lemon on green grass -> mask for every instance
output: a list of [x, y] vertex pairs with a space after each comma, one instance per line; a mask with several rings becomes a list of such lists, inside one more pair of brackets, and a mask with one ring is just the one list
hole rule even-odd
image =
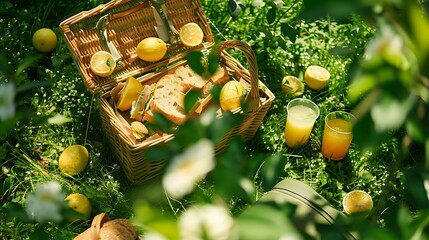
[[330, 74], [327, 69], [324, 68], [320, 66], [310, 66], [306, 69], [305, 76], [305, 81], [308, 87], [314, 90], [319, 90], [325, 87], [328, 82], [330, 78]]
[[116, 66], [116, 64], [114, 60], [112, 55], [108, 52], [104, 51], [98, 51], [91, 57], [90, 64], [90, 68], [92, 72], [98, 76], [102, 77], [106, 77], [112, 74]]
[[143, 89], [143, 85], [135, 78], [133, 77], [129, 77], [126, 82], [124, 87], [123, 88], [121, 93], [117, 104], [117, 108], [122, 111], [130, 110], [132, 106], [132, 102], [136, 100], [139, 96]]
[[282, 85], [281, 83], [282, 91], [285, 93], [290, 94], [294, 96], [299, 96], [303, 94], [304, 90], [304, 85], [301, 80], [296, 77], [292, 76], [285, 76], [282, 80]]
[[198, 24], [191, 22], [190, 22], [181, 27], [179, 33], [179, 37], [183, 45], [187, 46], [188, 47], [193, 47], [197, 46], [202, 43], [204, 35], [203, 31], [202, 30]]
[[347, 214], [363, 213], [367, 213], [367, 214], [372, 210], [373, 206], [373, 202], [371, 197], [367, 192], [360, 190], [353, 190], [345, 195], [342, 202], [344, 211]]
[[34, 33], [32, 37], [32, 41], [33, 45], [38, 51], [48, 53], [46, 52], [50, 52], [56, 47], [57, 41], [57, 37], [53, 30], [52, 30], [48, 28], [43, 28], [39, 29]]
[[165, 55], [167, 51], [167, 45], [162, 39], [155, 37], [147, 37], [138, 43], [136, 51], [138, 57], [143, 60], [149, 62], [155, 62], [161, 60]]
[[[90, 201], [85, 195], [78, 193], [73, 193], [69, 195], [64, 199], [68, 202], [68, 206], [77, 212], [81, 213], [83, 215], [87, 218], [90, 217], [92, 210], [92, 206]], [[79, 220], [79, 218], [71, 218], [70, 220], [72, 221]]]
[[89, 156], [88, 151], [84, 146], [80, 145], [72, 145], [68, 147], [61, 153], [61, 154], [59, 158], [59, 163], [58, 161], [60, 171], [65, 174], [72, 175], [76, 175], [80, 173], [85, 169], [88, 164], [89, 160]]
[[231, 80], [233, 81], [228, 81], [222, 88], [220, 94], [220, 103], [222, 110], [227, 111], [228, 111], [232, 110], [241, 106], [241, 103], [243, 99], [244, 88], [241, 83], [235, 80]]

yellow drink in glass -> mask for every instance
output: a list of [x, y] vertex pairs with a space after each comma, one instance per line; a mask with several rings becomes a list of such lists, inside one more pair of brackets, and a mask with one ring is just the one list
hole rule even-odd
[[352, 114], [340, 111], [332, 112], [327, 115], [325, 119], [325, 125], [321, 151], [323, 155], [327, 158], [333, 160], [341, 160], [345, 157], [347, 153], [353, 137], [352, 132], [354, 117]]
[[308, 140], [316, 119], [319, 115], [319, 109], [316, 104], [311, 101], [307, 99], [297, 98], [288, 103], [287, 110], [288, 113], [286, 121], [286, 125], [284, 135], [286, 144], [290, 147], [294, 148], [293, 147], [307, 143]]

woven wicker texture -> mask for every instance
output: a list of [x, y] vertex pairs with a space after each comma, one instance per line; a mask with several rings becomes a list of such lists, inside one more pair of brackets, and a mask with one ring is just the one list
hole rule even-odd
[[[210, 27], [205, 16], [200, 2], [195, 0], [166, 0], [167, 16], [177, 30], [188, 22], [197, 22], [204, 32], [203, 44], [194, 48], [188, 48], [181, 45], [169, 46], [166, 57], [159, 62], [149, 63], [131, 58], [138, 43], [146, 37], [157, 36], [155, 29], [156, 22], [148, 1], [116, 0], [97, 7], [89, 11], [82, 12], [62, 22], [60, 26], [73, 57], [87, 87], [93, 92], [104, 92], [97, 97], [104, 131], [111, 144], [113, 154], [117, 158], [130, 182], [134, 184], [139, 184], [147, 181], [159, 175], [165, 163], [161, 161], [153, 161], [145, 158], [145, 152], [153, 147], [165, 144], [174, 138], [174, 135], [164, 135], [154, 140], [137, 143], [130, 135], [130, 121], [129, 116], [116, 110], [111, 100], [110, 91], [114, 86], [132, 76], [136, 77], [143, 84], [148, 84], [156, 82], [163, 76], [174, 71], [177, 67], [187, 62], [181, 60], [189, 51], [208, 49], [214, 45], [214, 41]], [[237, 110], [237, 114], [245, 114], [245, 118], [241, 125], [230, 130], [216, 147], [217, 153], [223, 150], [233, 136], [240, 135], [245, 141], [252, 138], [261, 124], [274, 98], [273, 94], [258, 80], [258, 70], [255, 56], [250, 46], [244, 42], [231, 40], [221, 43], [217, 49], [222, 65], [226, 66], [230, 75], [237, 79], [247, 82], [251, 89], [246, 100], [250, 105], [250, 109], [244, 113]], [[93, 26], [108, 13], [108, 42], [114, 45], [123, 61], [122, 67], [116, 69], [111, 76], [105, 78], [94, 76], [89, 67], [89, 60], [96, 51], [105, 50], [99, 33]], [[236, 49], [243, 53], [247, 61], [248, 70], [226, 51], [231, 48]]]
[[[186, 55], [189, 51], [197, 49], [207, 48], [213, 45], [214, 41], [212, 33], [199, 1], [191, 0], [168, 0], [165, 4], [169, 20], [176, 29], [180, 29], [185, 24], [191, 22], [197, 23], [203, 31], [204, 35], [203, 43], [199, 46], [192, 48], [185, 47], [181, 44], [174, 46], [169, 46], [168, 51], [164, 59], [155, 63], [149, 63], [133, 57], [137, 46], [140, 41], [147, 37], [158, 37], [155, 27], [157, 24], [149, 1], [123, 0], [117, 0], [99, 6], [89, 11], [85, 11], [71, 17], [60, 23], [60, 28], [71, 52], [74, 60], [84, 80], [86, 86], [93, 92], [106, 91], [125, 79], [130, 76], [137, 76], [148, 72], [176, 61]], [[107, 39], [108, 43], [114, 46], [122, 59], [123, 65], [116, 68], [112, 75], [108, 77], [99, 77], [92, 73], [89, 64], [91, 56], [98, 51], [107, 50], [103, 46], [102, 37], [96, 27], [97, 23], [101, 17], [106, 17], [107, 25], [106, 23]]]
[[[240, 125], [230, 130], [216, 147], [216, 152], [218, 153], [225, 149], [230, 139], [237, 135], [242, 136], [244, 140], [248, 140], [252, 138], [261, 124], [274, 99], [274, 95], [258, 79], [258, 73], [255, 55], [251, 48], [246, 42], [231, 40], [220, 44], [218, 54], [223, 65], [227, 67], [229, 73], [237, 79], [242, 79], [250, 84], [251, 88], [246, 101], [250, 102], [250, 107], [249, 111], [245, 113], [245, 119]], [[105, 93], [99, 97], [100, 107], [100, 111], [105, 131], [114, 149], [115, 156], [119, 159], [128, 178], [131, 182], [136, 184], [144, 182], [159, 175], [164, 163], [159, 161], [150, 161], [150, 159], [145, 159], [144, 153], [155, 145], [164, 144], [173, 139], [174, 135], [166, 135], [153, 141], [137, 143], [129, 137], [129, 124], [119, 112], [115, 111], [110, 102], [110, 93]], [[178, 63], [167, 68], [163, 71], [148, 75], [139, 79], [143, 84], [155, 82], [168, 72], [173, 72], [176, 67], [183, 63]], [[242, 51], [246, 58], [249, 70], [248, 70], [234, 58], [225, 51], [229, 48], [234, 48]], [[235, 112], [239, 114], [240, 109]]]

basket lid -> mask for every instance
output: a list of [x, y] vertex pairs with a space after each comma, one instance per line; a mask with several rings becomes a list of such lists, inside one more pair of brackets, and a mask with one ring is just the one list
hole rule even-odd
[[[186, 47], [179, 41], [176, 45], [168, 43], [168, 49], [165, 57], [158, 62], [146, 62], [135, 57], [136, 48], [140, 41], [148, 37], [159, 37], [156, 28], [160, 22], [149, 0], [114, 0], [88, 11], [84, 11], [67, 19], [60, 23], [60, 29], [87, 88], [94, 93], [110, 89], [120, 82], [131, 76], [138, 76], [152, 71], [181, 59], [190, 51], [206, 49], [214, 45], [214, 40], [212, 32], [199, 0], [165, 0], [162, 10], [166, 15], [171, 26], [176, 29], [180, 29], [184, 25], [190, 22], [198, 23], [204, 34], [203, 43], [195, 47]], [[107, 77], [99, 77], [90, 70], [90, 60], [93, 54], [102, 50], [109, 51], [115, 56], [120, 57], [122, 64], [116, 67], [113, 73]]]

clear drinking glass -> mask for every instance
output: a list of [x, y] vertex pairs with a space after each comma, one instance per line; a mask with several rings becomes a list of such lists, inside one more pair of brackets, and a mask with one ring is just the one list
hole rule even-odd
[[315, 103], [308, 99], [300, 98], [295, 98], [288, 103], [287, 108], [287, 116], [285, 129], [284, 133], [285, 141], [288, 146], [292, 148], [296, 146], [305, 144], [308, 140], [314, 124], [320, 113], [320, 111], [318, 107]]
[[353, 137], [352, 131], [354, 123], [356, 119], [352, 114], [342, 111], [336, 111], [328, 114], [325, 118], [325, 124], [321, 151], [324, 156], [329, 159], [334, 160], [341, 160], [345, 157], [347, 153]]

